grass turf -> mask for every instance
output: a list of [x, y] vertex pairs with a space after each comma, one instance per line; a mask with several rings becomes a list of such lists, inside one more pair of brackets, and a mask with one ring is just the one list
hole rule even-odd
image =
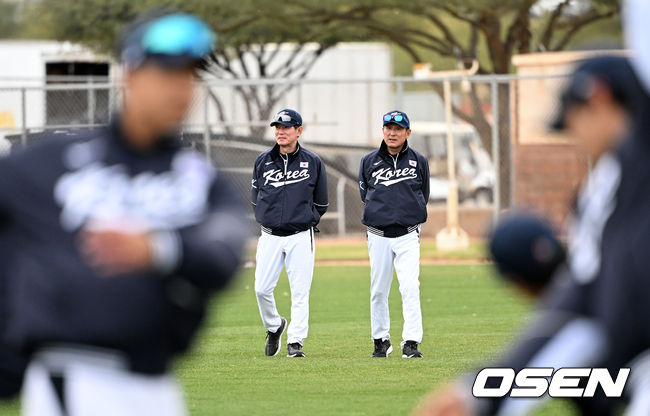
[[[317, 238], [317, 249], [315, 255], [316, 261], [345, 261], [368, 260], [368, 249], [364, 239], [362, 243], [355, 241], [345, 241], [338, 243], [329, 242], [325, 244], [320, 244]], [[421, 241], [421, 259], [449, 260], [458, 260], [485, 259], [487, 254], [485, 243], [477, 241], [471, 241], [468, 247], [464, 249], [445, 251], [438, 250], [435, 241], [427, 239]], [[255, 260], [255, 246], [251, 245], [247, 254], [247, 259], [251, 260]]]
[[[434, 240], [426, 239], [421, 242], [421, 258], [426, 259], [451, 260], [460, 259], [460, 260], [477, 259], [485, 258], [487, 254], [485, 244], [477, 241], [472, 241], [468, 248], [458, 250], [446, 251], [439, 251]], [[320, 245], [316, 251], [316, 260], [325, 260], [329, 261], [344, 260], [364, 260], [368, 259], [368, 250], [366, 244], [350, 243], [340, 243], [342, 244]]]
[[[259, 317], [253, 289], [253, 269], [244, 270], [238, 282], [218, 298], [192, 351], [178, 363], [178, 374], [186, 393], [191, 415], [231, 414], [235, 415], [326, 414], [355, 415], [406, 415], [429, 389], [447, 381], [498, 352], [511, 336], [514, 329], [524, 323], [528, 305], [491, 277], [491, 267], [483, 265], [421, 266], [421, 295], [425, 334], [421, 349], [425, 358], [421, 360], [403, 360], [398, 349], [402, 325], [401, 303], [396, 279], [391, 290], [392, 334], [395, 351], [388, 359], [371, 359], [372, 345], [369, 332], [369, 268], [364, 266], [324, 266], [316, 268], [311, 293], [310, 335], [305, 344], [306, 359], [287, 359], [284, 348], [278, 357], [264, 357], [265, 332]], [[284, 272], [275, 293], [280, 312], [288, 317], [290, 304], [288, 283]], [[565, 414], [568, 408], [561, 403], [548, 406], [539, 414]], [[19, 411], [16, 403], [0, 407], [0, 415], [14, 415]]]

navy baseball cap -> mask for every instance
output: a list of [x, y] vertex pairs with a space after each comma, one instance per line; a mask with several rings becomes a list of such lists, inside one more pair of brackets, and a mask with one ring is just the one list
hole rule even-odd
[[408, 129], [410, 129], [410, 122], [408, 116], [403, 112], [398, 110], [394, 110], [385, 114], [382, 119], [383, 121], [383, 126], [386, 126], [388, 124], [396, 124], [401, 127]]
[[142, 16], [127, 28], [119, 44], [118, 57], [128, 70], [136, 69], [146, 63], [151, 62], [163, 68], [197, 67], [202, 65], [204, 58], [212, 52], [217, 37], [208, 24], [194, 15], [182, 13], [171, 13], [151, 12]]
[[274, 116], [270, 124], [271, 127], [278, 125], [278, 124], [289, 127], [297, 127], [302, 126], [302, 118], [300, 114], [296, 111], [291, 109], [283, 109]]
[[563, 90], [560, 97], [560, 108], [550, 125], [551, 130], [560, 131], [566, 128], [566, 114], [572, 107], [584, 104], [589, 101], [597, 90], [597, 86], [601, 85], [610, 90], [614, 100], [624, 107], [629, 109], [633, 107], [633, 103], [641, 90], [641, 85], [628, 58], [620, 56], [600, 56], [586, 60], [578, 66]]
[[509, 215], [500, 221], [489, 237], [489, 250], [497, 268], [504, 278], [537, 290], [543, 289], [551, 280], [559, 265], [565, 261], [566, 257], [565, 249], [554, 233], [549, 223], [543, 219], [528, 213], [516, 213]]

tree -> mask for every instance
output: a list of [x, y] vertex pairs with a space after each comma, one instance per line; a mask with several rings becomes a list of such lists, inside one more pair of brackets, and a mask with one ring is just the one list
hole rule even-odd
[[[559, 51], [565, 49], [576, 34], [585, 27], [601, 20], [613, 18], [620, 13], [620, 0], [559, 0], [552, 8], [541, 8], [537, 0], [415, 0], [407, 2], [396, 0], [363, 0], [349, 1], [287, 0], [292, 6], [302, 9], [297, 18], [308, 20], [314, 25], [344, 22], [364, 28], [370, 36], [377, 36], [395, 44], [409, 55], [414, 62], [422, 62], [422, 51], [431, 51], [443, 57], [451, 57], [466, 65], [475, 60], [479, 61], [478, 74], [508, 74], [511, 70], [511, 63], [513, 55], [528, 53], [532, 51]], [[476, 129], [486, 149], [491, 152], [492, 133], [491, 124], [482, 108], [477, 86], [473, 83], [467, 97], [471, 108], [468, 113], [457, 106], [452, 110], [457, 117], [473, 125]], [[500, 84], [498, 89], [499, 97], [499, 119], [494, 121], [498, 123], [501, 131], [499, 143], [500, 160], [507, 161], [510, 155], [509, 84]], [[501, 200], [507, 204], [510, 199], [509, 178], [509, 163], [500, 163]], [[442, 94], [442, 87], [439, 82], [430, 84], [438, 94]]]
[[14, 3], [9, 3], [9, 2], [0, 0], [0, 39], [12, 37], [17, 31], [18, 27], [16, 20], [17, 18], [17, 12], [18, 6]]
[[[36, 16], [41, 24], [27, 35], [39, 37], [49, 37], [83, 43], [101, 52], [109, 52], [114, 50], [116, 39], [126, 24], [142, 12], [154, 8], [184, 11], [197, 14], [211, 24], [218, 34], [217, 46], [205, 65], [206, 71], [221, 79], [242, 80], [262, 78], [283, 79], [288, 82], [261, 86], [250, 83], [235, 84], [234, 90], [244, 101], [250, 126], [250, 135], [261, 137], [267, 126], [254, 125], [261, 120], [267, 121], [278, 102], [297, 85], [295, 81], [304, 78], [317, 60], [325, 51], [343, 39], [354, 39], [354, 29], [338, 22], [326, 23], [315, 26], [306, 21], [297, 20], [291, 15], [297, 10], [285, 5], [279, 6], [262, 0], [239, 0], [235, 2], [217, 2], [206, 0], [147, 0], [135, 2], [128, 0], [87, 0], [83, 2], [72, 2], [64, 0], [41, 0], [28, 14]], [[207, 90], [217, 109], [218, 115], [227, 133], [231, 133], [225, 108], [217, 92], [211, 88]]]
[[[276, 79], [284, 82], [262, 85], [247, 83], [234, 86], [235, 91], [242, 99], [250, 122], [267, 121], [280, 100], [288, 94], [308, 73], [318, 59], [327, 50], [343, 40], [352, 40], [357, 38], [354, 28], [342, 22], [330, 22], [317, 25], [295, 18], [293, 14], [299, 10], [290, 6], [252, 0], [242, 10], [242, 3], [227, 2], [228, 6], [214, 6], [224, 12], [224, 7], [230, 8], [226, 14], [233, 19], [219, 19], [213, 23], [221, 38], [215, 50], [208, 60], [207, 69], [218, 78], [239, 80], [254, 79]], [[214, 90], [208, 92], [216, 104], [221, 122], [226, 122], [224, 107]], [[250, 131], [252, 136], [261, 137], [269, 126], [251, 124]], [[214, 15], [210, 11], [202, 15]]]

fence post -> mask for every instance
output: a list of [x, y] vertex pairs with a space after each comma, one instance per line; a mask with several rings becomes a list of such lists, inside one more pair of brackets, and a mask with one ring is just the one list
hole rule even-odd
[[374, 122], [374, 118], [372, 115], [372, 108], [373, 110], [372, 101], [372, 81], [368, 79], [365, 83], [366, 87], [366, 106], [365, 108], [367, 113], [366, 132], [366, 137], [369, 139], [373, 137], [374, 125], [373, 120]]
[[295, 86], [297, 97], [297, 108], [301, 111], [303, 111], [303, 106], [302, 87], [302, 83], [300, 80], [296, 80], [296, 86]]
[[500, 193], [500, 159], [499, 152], [500, 148], [499, 121], [499, 96], [497, 79], [494, 75], [490, 81], [491, 86], [492, 114], [492, 160], [495, 173], [495, 180], [493, 192], [493, 220], [495, 224], [498, 219], [501, 208]]
[[345, 213], [345, 177], [340, 176], [337, 183], [337, 206], [338, 216], [337, 220], [338, 230], [338, 236], [341, 237], [345, 236], [346, 232], [346, 226], [345, 222], [346, 218]]
[[403, 83], [400, 79], [398, 82], [397, 80], [397, 99], [396, 108], [401, 109], [402, 109], [404, 104], [403, 97], [404, 92]]
[[208, 85], [204, 83], [203, 86], [203, 122], [204, 126], [203, 133], [203, 137], [205, 152], [206, 157], [211, 160], [211, 151], [210, 130], [209, 125], [208, 102], [209, 104], [208, 95]]
[[21, 126], [22, 130], [21, 137], [21, 145], [24, 147], [27, 141], [27, 132], [26, 109], [26, 88], [21, 86]]
[[445, 104], [446, 136], [447, 161], [449, 188], [447, 203], [447, 227], [450, 229], [457, 229], [459, 225], [458, 217], [459, 215], [458, 208], [458, 185], [455, 170], [455, 159], [454, 138], [452, 128], [453, 121], [452, 108], [452, 104], [451, 81], [446, 77], [443, 82], [443, 88]]
[[92, 87], [93, 82], [93, 78], [89, 76], [88, 81], [88, 91], [87, 95], [88, 109], [88, 124], [94, 127], [95, 121], [96, 104], [95, 99], [95, 91]]

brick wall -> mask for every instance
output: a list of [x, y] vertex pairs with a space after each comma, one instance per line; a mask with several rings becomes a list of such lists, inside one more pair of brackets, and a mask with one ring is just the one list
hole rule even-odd
[[571, 205], [580, 184], [587, 172], [588, 166], [587, 158], [573, 145], [569, 143], [547, 144], [522, 144], [518, 143], [513, 146], [513, 156], [514, 170], [513, 174], [514, 200], [514, 206], [531, 208], [548, 216], [558, 225], [562, 225], [571, 208]]

